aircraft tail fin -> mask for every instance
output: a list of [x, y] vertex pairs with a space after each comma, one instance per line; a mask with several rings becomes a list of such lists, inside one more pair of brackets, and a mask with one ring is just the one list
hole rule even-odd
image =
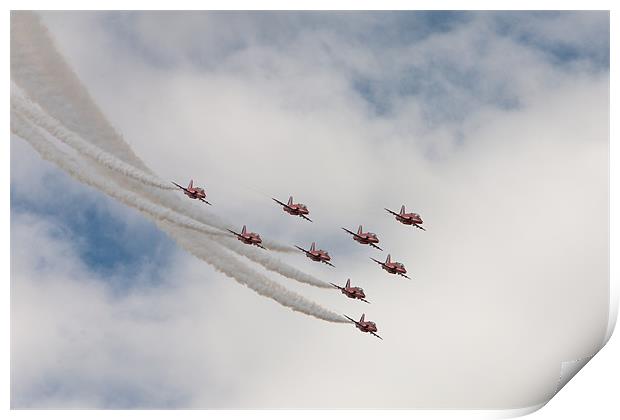
[[362, 315], [359, 322], [362, 323], [363, 323], [365, 318], [365, 314], [362, 314]]
[[190, 179], [190, 181], [188, 185], [188, 189], [194, 188], [193, 187], [193, 179]]
[[348, 279], [346, 283], [346, 286], [345, 287], [349, 288], [350, 286], [350, 279]]
[[405, 205], [402, 205], [401, 208], [400, 213], [401, 215], [405, 213]]
[[391, 261], [391, 256], [389, 253], [386, 259], [386, 264], [389, 264]]
[[362, 232], [362, 225], [359, 225], [357, 233], [359, 236]]
[[247, 230], [246, 225], [243, 225], [241, 233], [244, 234], [245, 234]]
[[293, 198], [291, 195], [288, 200], [287, 205], [290, 206], [293, 204]]
[[312, 242], [310, 249], [310, 251], [315, 251], [315, 242]]

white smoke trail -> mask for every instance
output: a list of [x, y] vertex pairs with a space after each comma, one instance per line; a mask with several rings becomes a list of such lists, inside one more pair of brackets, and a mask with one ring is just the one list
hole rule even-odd
[[159, 188], [167, 190], [175, 190], [177, 187], [143, 171], [138, 169], [95, 146], [87, 142], [74, 133], [67, 129], [55, 119], [42, 110], [38, 105], [27, 99], [19, 93], [21, 88], [12, 82], [11, 101], [11, 109], [18, 112], [59, 140], [70, 146], [78, 152], [100, 163], [109, 168], [146, 184]]
[[239, 263], [233, 255], [222, 249], [208, 237], [203, 236], [196, 240], [187, 235], [186, 231], [180, 230], [178, 226], [160, 223], [160, 227], [174, 237], [181, 246], [195, 256], [205, 261], [226, 275], [247, 286], [259, 294], [270, 298], [285, 306], [297, 311], [326, 321], [342, 323], [349, 323], [347, 319], [340, 315], [325, 308], [314, 302], [309, 300], [260, 274]]
[[122, 160], [146, 172], [151, 172], [125, 142], [120, 134], [112, 127], [60, 53], [36, 13], [28, 11], [11, 11], [10, 59], [11, 79], [24, 89], [27, 95], [49, 112], [51, 116], [60, 121], [70, 130], [85, 138], [88, 136], [92, 143]]
[[[57, 51], [44, 26], [40, 24], [37, 16], [28, 12], [13, 12], [12, 17], [12, 70], [12, 106], [55, 137], [69, 145], [79, 153], [112, 170], [109, 174], [127, 189], [147, 199], [139, 201], [145, 211], [154, 217], [163, 218], [214, 236], [219, 233], [205, 229], [206, 225], [219, 229], [236, 229], [203, 208], [199, 210], [190, 203], [169, 192], [147, 187], [170, 188], [154, 175], [138, 158], [120, 136], [116, 133]], [[319, 287], [330, 288], [329, 284], [302, 272], [258, 250], [249, 248], [231, 239], [223, 238], [222, 245], [272, 271], [299, 282]], [[270, 250], [281, 252], [297, 252], [294, 248], [264, 239], [264, 246]], [[31, 94], [41, 103], [53, 108], [51, 112], [30, 99]], [[143, 184], [128, 182], [127, 176]], [[66, 128], [64, 124], [72, 126], [76, 131]], [[98, 146], [109, 148], [109, 153]], [[194, 219], [198, 224], [193, 223], [186, 218]], [[97, 145], [93, 144], [85, 139], [93, 140]], [[162, 206], [172, 211], [167, 213]], [[116, 174], [124, 175], [121, 180]], [[124, 161], [116, 155], [123, 155]], [[51, 113], [56, 112], [57, 119]], [[136, 167], [126, 161], [132, 162]]]
[[[65, 128], [41, 109], [38, 105], [25, 98], [17, 85], [13, 83], [11, 97], [11, 109], [18, 114], [27, 118], [31, 123], [46, 130], [49, 134], [71, 146], [78, 152], [89, 157], [111, 169], [150, 185], [156, 184], [158, 179], [124, 162], [119, 160], [85, 141]], [[269, 270], [306, 284], [324, 288], [332, 288], [329, 284], [290, 266], [279, 260], [273, 258], [261, 251], [252, 249], [229, 238], [222, 238], [220, 242], [227, 248], [260, 264]], [[155, 217], [161, 218], [161, 209], [152, 206], [148, 206], [148, 212]], [[179, 214], [180, 218], [174, 218], [177, 224], [187, 227], [189, 222]], [[199, 229], [195, 225], [194, 229], [206, 233], [222, 236], [225, 234]], [[168, 215], [166, 220], [173, 220], [172, 216]], [[143, 203], [142, 208], [147, 208]], [[268, 247], [273, 245], [267, 243]]]
[[[11, 80], [21, 88], [29, 99], [36, 103], [52, 117], [63, 124], [69, 130], [90, 143], [120, 160], [146, 172], [152, 174], [151, 170], [143, 163], [108, 121], [57, 49], [46, 28], [41, 22], [37, 14], [29, 11], [11, 11]], [[182, 202], [175, 196], [157, 191], [141, 188], [136, 185], [134, 192], [173, 210], [184, 214], [202, 223], [221, 229], [233, 229], [233, 227], [206, 210], [198, 211], [186, 202]], [[267, 241], [263, 244], [269, 249], [281, 252], [295, 252], [293, 248]]]
[[217, 238], [219, 243], [237, 254], [242, 255], [255, 262], [261, 265], [268, 270], [279, 274], [302, 283], [322, 288], [331, 289], [333, 286], [315, 277], [301, 271], [285, 263], [278, 259], [271, 257], [269, 254], [257, 249], [248, 248], [248, 247], [231, 238]]
[[59, 149], [50, 142], [32, 125], [20, 114], [14, 111], [11, 114], [11, 132], [26, 140], [42, 157], [56, 164], [78, 180], [96, 188], [127, 205], [131, 206], [156, 219], [170, 222], [201, 233], [217, 236], [226, 236], [226, 234], [175, 212], [152, 203], [124, 190], [114, 183], [103, 179], [99, 179], [87, 174], [84, 168], [74, 159]]
[[[37, 104], [30, 100], [19, 85], [12, 81], [11, 108], [16, 111], [36, 125], [44, 129], [50, 134], [59, 140], [70, 146], [79, 153], [97, 162], [114, 171], [144, 184], [167, 190], [173, 190], [177, 188], [166, 183], [155, 176], [140, 170], [91, 144], [65, 127], [58, 121], [49, 115]], [[144, 196], [151, 201], [155, 201], [176, 212], [181, 213], [203, 224], [222, 230], [230, 229], [234, 230], [232, 226], [220, 220], [215, 216], [206, 214], [206, 210], [198, 211], [186, 202], [180, 202], [176, 196], [165, 195], [141, 188], [136, 184], [125, 182], [126, 187], [136, 193]], [[263, 245], [270, 250], [281, 252], [296, 252], [292, 247], [265, 240]]]
[[271, 298], [277, 302], [296, 311], [321, 319], [332, 322], [348, 322], [345, 318], [293, 292], [239, 263], [230, 254], [218, 248], [217, 243], [203, 235], [200, 246], [185, 232], [178, 233], [181, 226], [187, 230], [205, 233], [201, 227], [189, 218], [189, 223], [179, 223], [178, 215], [138, 198], [132, 193], [122, 190], [121, 187], [88, 173], [78, 162], [55, 146], [49, 141], [32, 125], [17, 112], [13, 111], [11, 115], [11, 132], [27, 141], [43, 158], [56, 164], [78, 180], [96, 188], [126, 204], [137, 209], [159, 221], [161, 226], [167, 226], [168, 231], [175, 240], [188, 251], [212, 265], [219, 271], [247, 286], [259, 294]]

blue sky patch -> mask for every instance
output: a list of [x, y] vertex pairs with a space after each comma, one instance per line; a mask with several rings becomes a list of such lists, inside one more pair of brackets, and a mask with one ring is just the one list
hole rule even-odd
[[30, 197], [23, 194], [19, 188], [11, 184], [11, 215], [26, 213], [45, 220], [57, 227], [51, 234], [62, 236], [73, 244], [82, 262], [90, 269], [111, 282], [115, 288], [128, 289], [134, 286], [137, 279], [156, 284], [162, 280], [162, 275], [176, 250], [174, 242], [151, 222], [141, 217], [131, 217], [126, 221], [121, 215], [131, 211], [103, 194], [77, 183], [58, 169], [52, 169], [42, 180], [46, 193], [34, 200]]

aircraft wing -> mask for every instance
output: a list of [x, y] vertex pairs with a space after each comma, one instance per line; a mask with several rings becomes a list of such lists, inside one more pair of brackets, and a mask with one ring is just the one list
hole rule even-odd
[[370, 259], [379, 264], [382, 266], [384, 265], [384, 263], [373, 258], [371, 256]]
[[312, 220], [308, 218], [308, 217], [304, 215], [300, 215], [300, 217], [301, 217], [311, 222], [312, 222]]
[[200, 202], [201, 201], [209, 205], [211, 205], [211, 203], [210, 203], [204, 199], [200, 198]]
[[343, 230], [352, 235], [359, 238], [363, 238], [357, 234], [345, 228], [342, 228]]
[[390, 210], [386, 208], [384, 208], [385, 210], [395, 216], [399, 216], [399, 214]]
[[342, 315], [346, 318], [352, 322], [356, 325], [358, 324], [358, 321], [355, 320], [351, 318], [346, 315]]
[[303, 252], [307, 254], [310, 252], [300, 247], [295, 245], [296, 248]]
[[370, 304], [370, 302], [363, 298], [360, 298], [362, 299], [358, 299], [366, 303]]
[[340, 290], [341, 290], [345, 289], [335, 284], [331, 283], [328, 284], [330, 284], [336, 288]]
[[225, 229], [227, 230], [235, 235], [235, 236], [240, 237], [242, 236], [236, 232], [233, 231], [229, 229]]
[[412, 279], [410, 277], [404, 274], [399, 274], [402, 276], [408, 279]]
[[183, 187], [180, 185], [174, 182], [172, 182], [174, 185], [186, 192], [188, 192], [188, 190], [184, 187]]
[[371, 332], [371, 334], [378, 338], [383, 340], [382, 337], [381, 337], [377, 334], [373, 332]]
[[282, 202], [274, 198], [271, 199], [273, 200], [279, 204], [287, 208], [292, 209], [288, 204]]
[[259, 247], [266, 250], [266, 248], [261, 244], [257, 244], [259, 243], [253, 245], [257, 245], [255, 246]]
[[415, 224], [413, 226], [420, 229], [424, 231], [425, 231], [427, 230], [423, 227]]
[[381, 251], [383, 251], [382, 248], [381, 248], [374, 244], [373, 243], [369, 243], [369, 245]]
[[324, 263], [331, 266], [335, 268], [335, 267], [332, 263], [325, 261], [323, 261]]

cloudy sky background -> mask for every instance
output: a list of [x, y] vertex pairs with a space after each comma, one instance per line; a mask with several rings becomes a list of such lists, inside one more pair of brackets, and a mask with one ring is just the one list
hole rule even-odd
[[[363, 311], [378, 324], [383, 342], [361, 334], [348, 325], [329, 324], [288, 310], [235, 283], [184, 251], [140, 214], [79, 183], [43, 160], [20, 138], [11, 138], [11, 386], [13, 407], [182, 408], [516, 408], [540, 403], [554, 394], [562, 362], [596, 352], [607, 328], [608, 275], [609, 18], [607, 13], [121, 13], [40, 13], [60, 49], [103, 111], [141, 159], [162, 178], [185, 182], [190, 176], [206, 187], [215, 212], [281, 242], [303, 245], [315, 240], [332, 254], [337, 269], [312, 263], [299, 254], [282, 257], [288, 262], [327, 281], [345, 283], [347, 276], [366, 290], [371, 305], [346, 300], [341, 294], [296, 284], [272, 274], [272, 278], [338, 312], [358, 316]], [[339, 226], [354, 228], [360, 223], [379, 234], [384, 249], [408, 267], [414, 281], [388, 276], [367, 258], [385, 258], [385, 254], [353, 243]], [[268, 197], [287, 198], [291, 193], [310, 206], [313, 225], [284, 215]], [[428, 232], [405, 228], [384, 212], [383, 207], [398, 209], [402, 203], [423, 215]]]

